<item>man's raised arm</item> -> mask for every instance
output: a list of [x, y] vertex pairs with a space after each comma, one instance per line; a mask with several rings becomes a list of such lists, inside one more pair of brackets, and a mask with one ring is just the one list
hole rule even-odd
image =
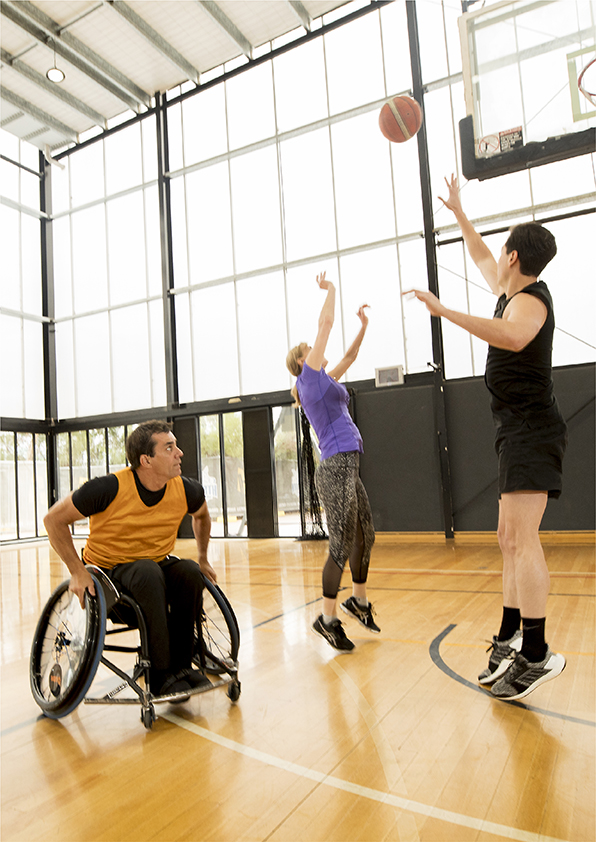
[[450, 182], [445, 178], [449, 194], [447, 199], [439, 198], [447, 208], [453, 212], [462, 232], [463, 238], [471, 258], [481, 272], [493, 293], [499, 296], [503, 291], [498, 287], [497, 276], [497, 262], [481, 236], [475, 229], [464, 213], [459, 194], [457, 178], [452, 174]]

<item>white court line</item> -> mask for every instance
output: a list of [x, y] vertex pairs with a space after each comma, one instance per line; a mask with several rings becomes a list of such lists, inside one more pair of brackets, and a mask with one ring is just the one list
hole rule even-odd
[[491, 822], [428, 805], [352, 783], [294, 763], [234, 741], [194, 724], [175, 714], [159, 714], [161, 718], [211, 742], [255, 760], [327, 786], [400, 809], [453, 824], [523, 842], [563, 842], [563, 840]]
[[[391, 745], [384, 732], [382, 725], [358, 686], [340, 664], [338, 659], [328, 660], [328, 666], [334, 671], [354, 700], [374, 742], [389, 789], [399, 788], [407, 794], [407, 787], [401, 769]], [[407, 838], [413, 842], [421, 842], [414, 816], [409, 812], [404, 812], [399, 822], [400, 826], [399, 838]]]

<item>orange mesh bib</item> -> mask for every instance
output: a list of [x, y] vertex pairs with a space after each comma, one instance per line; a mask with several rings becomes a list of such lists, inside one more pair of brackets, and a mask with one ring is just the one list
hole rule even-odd
[[90, 534], [83, 551], [84, 561], [105, 568], [112, 568], [119, 564], [132, 562], [139, 559], [149, 559], [160, 562], [173, 550], [179, 526], [188, 509], [184, 485], [180, 476], [168, 481], [163, 499], [155, 506], [146, 506], [140, 498], [132, 469], [127, 468], [115, 473], [119, 486], [116, 497], [105, 510], [90, 517]]

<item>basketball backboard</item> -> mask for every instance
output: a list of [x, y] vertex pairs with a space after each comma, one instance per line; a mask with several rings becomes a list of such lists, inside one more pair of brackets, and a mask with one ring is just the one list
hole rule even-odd
[[596, 111], [593, 101], [578, 88], [578, 78], [584, 70], [583, 88], [592, 91], [596, 90], [596, 0], [503, 0], [463, 14], [459, 20], [467, 117], [460, 124], [463, 171], [467, 178], [487, 178], [564, 158], [595, 151]]

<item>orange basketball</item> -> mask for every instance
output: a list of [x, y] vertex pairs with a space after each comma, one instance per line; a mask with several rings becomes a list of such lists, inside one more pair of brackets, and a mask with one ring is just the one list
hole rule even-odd
[[388, 140], [398, 143], [404, 142], [412, 138], [420, 129], [422, 122], [422, 112], [420, 106], [416, 100], [408, 96], [403, 95], [392, 98], [383, 105], [379, 115], [379, 125], [382, 133]]

